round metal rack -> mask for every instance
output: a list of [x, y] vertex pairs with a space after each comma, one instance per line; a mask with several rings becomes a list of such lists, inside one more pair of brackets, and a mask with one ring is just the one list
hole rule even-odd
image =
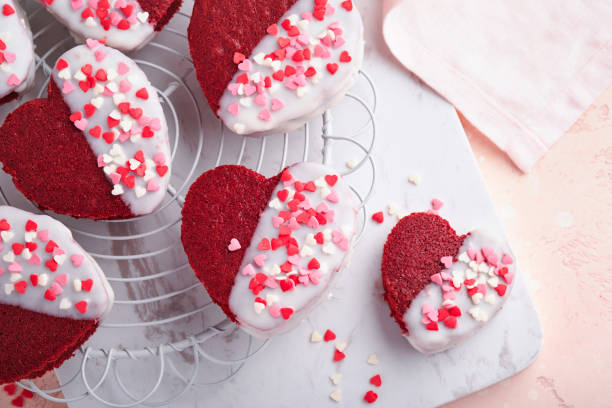
[[[49, 214], [68, 225], [77, 240], [102, 266], [117, 296], [114, 309], [95, 334], [61, 369], [61, 387], [41, 390], [29, 379], [19, 384], [53, 402], [74, 402], [91, 399], [112, 407], [161, 406], [178, 399], [192, 387], [217, 384], [233, 377], [250, 358], [265, 349], [268, 342], [254, 339], [238, 329], [214, 306], [190, 268], [180, 243], [181, 206], [188, 187], [201, 172], [224, 163], [242, 164], [268, 175], [275, 174], [289, 164], [298, 161], [320, 161], [342, 171], [360, 203], [360, 237], [366, 227], [366, 203], [374, 186], [375, 168], [371, 155], [376, 135], [375, 119], [376, 93], [371, 79], [362, 71], [353, 88], [340, 104], [295, 132], [255, 139], [236, 135], [228, 131], [210, 112], [199, 87], [189, 53], [185, 31], [190, 15], [180, 11], [168, 27], [144, 49], [131, 55], [146, 73], [158, 91], [168, 120], [172, 147], [173, 175], [165, 202], [152, 214], [131, 219], [96, 222]], [[66, 30], [39, 6], [27, 3], [27, 11], [34, 35], [37, 56], [35, 89], [18, 100], [0, 109], [0, 121], [19, 104], [34, 97], [44, 97], [52, 66], [60, 55], [74, 45]], [[41, 212], [17, 192], [8, 176], [1, 174], [0, 179], [0, 194], [5, 203], [35, 212]], [[134, 389], [125, 379], [137, 375], [138, 369], [145, 370], [152, 377], [147, 389]], [[169, 390], [163, 386], [170, 383], [174, 386]]]

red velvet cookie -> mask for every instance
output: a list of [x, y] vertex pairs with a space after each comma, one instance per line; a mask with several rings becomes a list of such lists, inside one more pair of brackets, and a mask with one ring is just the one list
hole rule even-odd
[[483, 231], [475, 230], [465, 235], [457, 235], [447, 221], [437, 215], [428, 213], [414, 213], [401, 219], [391, 232], [385, 244], [381, 269], [385, 296], [393, 317], [401, 328], [404, 336], [418, 350], [425, 353], [439, 352], [454, 346], [472, 335], [501, 309], [510, 292], [515, 272], [514, 258], [506, 243]]
[[33, 81], [35, 64], [31, 32], [24, 15], [18, 4], [11, 0], [0, 0], [0, 106], [16, 98], [18, 94], [27, 90]]
[[54, 68], [48, 89], [48, 97], [27, 102], [9, 115], [0, 130], [0, 160], [3, 164], [3, 170], [12, 176], [16, 186], [23, 194], [41, 208], [72, 216], [99, 219], [127, 218], [150, 213], [163, 201], [170, 177], [169, 164], [171, 156], [166, 121], [156, 92], [140, 68], [131, 60], [120, 52], [88, 39], [88, 45], [76, 47], [62, 55]]
[[35, 215], [12, 207], [0, 206], [0, 384], [36, 377], [58, 366], [72, 355], [97, 329], [100, 319], [110, 311], [114, 298], [113, 292], [98, 265], [72, 238], [70, 231], [60, 223], [47, 216]]
[[329, 290], [338, 272], [347, 266], [355, 230], [356, 210], [349, 187], [336, 173], [319, 164], [299, 163], [268, 179], [242, 166], [222, 166], [204, 173], [190, 188], [183, 210], [182, 241], [192, 267], [212, 298], [232, 320], [249, 333], [261, 337], [269, 337], [293, 328], [313, 309]]
[[146, 45], [169, 21], [180, 7], [183, 0], [61, 0], [41, 0], [43, 6], [68, 28], [76, 39], [83, 43], [88, 38], [99, 40], [114, 48], [124, 51], [133, 51]]
[[351, 0], [196, 0], [188, 32], [191, 53], [201, 86], [213, 111], [234, 132], [247, 135], [262, 135], [293, 130], [336, 103], [348, 90], [356, 78], [363, 59], [364, 48], [362, 19]]

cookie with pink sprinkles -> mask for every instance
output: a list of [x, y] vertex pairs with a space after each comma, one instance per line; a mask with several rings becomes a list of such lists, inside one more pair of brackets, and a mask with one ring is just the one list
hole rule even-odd
[[78, 42], [83, 42], [88, 38], [99, 40], [116, 49], [127, 52], [136, 50], [141, 48], [154, 38], [163, 28], [180, 8], [183, 0], [41, 0], [42, 5], [63, 24], [65, 25]]
[[291, 131], [330, 108], [342, 98], [357, 78], [364, 54], [363, 26], [360, 14], [351, 0], [262, 0], [248, 1], [196, 0], [188, 33], [191, 53], [201, 86], [214, 113], [235, 133], [254, 136]]
[[512, 290], [516, 269], [515, 259], [508, 245], [503, 238], [481, 229], [476, 229], [464, 235], [457, 235], [448, 222], [433, 212], [423, 213], [414, 213], [401, 219], [389, 235], [384, 248], [382, 264], [382, 275], [385, 297], [394, 318], [402, 330], [404, 336], [414, 348], [424, 353], [436, 353], [455, 346], [475, 334], [501, 310]]
[[166, 119], [156, 90], [135, 62], [120, 52], [93, 40], [87, 40], [87, 45], [80, 45], [63, 54], [53, 68], [47, 98], [35, 99], [24, 104], [9, 115], [0, 129], [0, 158], [4, 171], [11, 175], [16, 186], [25, 196], [41, 208], [68, 215], [96, 219], [128, 218], [152, 213], [164, 199], [169, 181], [171, 156]]
[[182, 241], [191, 266], [211, 297], [235, 323], [245, 331], [258, 337], [270, 337], [290, 330], [302, 321], [328, 293], [337, 277], [348, 265], [356, 229], [357, 206], [349, 187], [336, 172], [320, 164], [310, 163], [298, 163], [269, 179], [242, 166], [222, 166], [204, 173], [190, 188], [183, 210]]
[[110, 311], [114, 301], [113, 291], [99, 266], [72, 237], [71, 232], [61, 223], [45, 215], [37, 215], [12, 207], [0, 206], [0, 384], [36, 377], [58, 366], [67, 359], [95, 332], [101, 321]]
[[0, 105], [16, 98], [18, 94], [27, 90], [33, 81], [35, 64], [31, 31], [22, 10], [13, 0], [0, 0]]

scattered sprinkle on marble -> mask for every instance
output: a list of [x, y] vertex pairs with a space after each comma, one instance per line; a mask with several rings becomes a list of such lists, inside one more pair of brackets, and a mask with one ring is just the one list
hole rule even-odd
[[371, 404], [375, 402], [377, 400], [378, 396], [374, 391], [370, 390], [364, 395], [364, 400], [369, 403]]
[[382, 384], [382, 380], [380, 375], [378, 374], [377, 374], [374, 376], [369, 379], [370, 384], [377, 386], [375, 387], [380, 387]]
[[333, 373], [329, 378], [334, 385], [338, 385], [342, 381], [343, 375], [339, 373]]
[[340, 389], [336, 389], [331, 393], [329, 397], [334, 401], [336, 402], [340, 402], [342, 399], [342, 393]]
[[372, 216], [372, 220], [373, 220], [378, 223], [381, 224], [384, 222], [384, 215], [382, 211], [381, 211], [374, 213]]
[[414, 174], [409, 176], [408, 181], [414, 185], [419, 185], [421, 181], [421, 176], [417, 174]]
[[444, 204], [440, 199], [434, 198], [431, 202], [432, 209], [435, 211], [439, 211], [443, 206]]
[[334, 362], [338, 362], [343, 360], [346, 356], [346, 354], [336, 349], [334, 351], [333, 360]]
[[321, 334], [318, 331], [314, 330], [311, 335], [310, 338], [310, 342], [312, 343], [316, 343], [321, 342], [322, 338]]
[[358, 163], [357, 161], [353, 159], [346, 162], [346, 167], [352, 169], [356, 167]]
[[345, 342], [336, 342], [335, 345], [336, 350], [343, 352], [344, 352], [347, 346], [347, 343]]
[[379, 362], [378, 358], [376, 354], [370, 354], [368, 357], [367, 363], [371, 365], [377, 365]]
[[327, 342], [331, 341], [336, 339], [336, 334], [332, 331], [328, 329], [325, 333], [323, 337], [324, 341]]

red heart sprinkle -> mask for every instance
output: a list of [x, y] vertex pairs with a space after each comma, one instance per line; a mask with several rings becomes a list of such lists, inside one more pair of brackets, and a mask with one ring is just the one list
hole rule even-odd
[[34, 274], [31, 274], [30, 276], [30, 280], [32, 284], [32, 286], [37, 286], [38, 284], [38, 275]]
[[38, 247], [38, 244], [34, 242], [27, 242], [25, 245], [28, 249], [31, 252], [35, 251]]
[[379, 223], [383, 223], [384, 221], [384, 216], [383, 212], [377, 212], [373, 214], [372, 217], [373, 220]]
[[114, 142], [115, 136], [113, 132], [104, 132], [102, 136], [105, 141], [109, 144], [111, 144]]
[[245, 60], [246, 58], [244, 54], [237, 52], [235, 52], [233, 58], [233, 60], [235, 64], [239, 64]]
[[146, 100], [150, 97], [146, 88], [142, 88], [136, 92], [136, 96], [141, 99]]
[[81, 67], [81, 71], [86, 75], [89, 76], [93, 73], [92, 72], [93, 69], [91, 64], [86, 64]]
[[85, 314], [87, 310], [87, 307], [88, 305], [86, 301], [80, 301], [75, 304], [75, 307], [80, 313]]
[[130, 103], [128, 102], [123, 102], [118, 105], [118, 108], [122, 114], [127, 114], [129, 111], [130, 107]]
[[53, 272], [54, 272], [57, 270], [58, 266], [57, 262], [55, 260], [51, 259], [50, 259], [45, 262], [45, 266]]
[[294, 312], [292, 308], [281, 308], [280, 312], [284, 320], [288, 320]]
[[100, 138], [101, 134], [102, 134], [102, 130], [101, 126], [97, 126], [89, 130], [90, 135], [96, 138]]
[[71, 122], [75, 122], [82, 119], [82, 113], [79, 111], [72, 113], [69, 118]]
[[154, 133], [149, 126], [145, 126], [142, 131], [142, 137], [145, 138], [150, 138], [154, 136]]
[[331, 341], [335, 339], [336, 339], [336, 334], [332, 331], [328, 329], [324, 334], [324, 341], [327, 342]]
[[451, 329], [452, 329], [456, 328], [457, 324], [457, 318], [454, 316], [450, 316], [444, 320], [444, 322], [445, 326]]
[[31, 220], [27, 220], [25, 227], [25, 230], [29, 232], [32, 231], [36, 231], [37, 229], [37, 223]]
[[11, 247], [12, 247], [12, 249], [15, 254], [16, 255], [20, 255], [23, 250], [26, 247], [22, 244], [18, 243], [14, 243]]
[[324, 234], [321, 232], [317, 232], [319, 233], [315, 234], [314, 238], [317, 243], [322, 245], [324, 242]]
[[140, 108], [130, 108], [129, 111], [130, 116], [135, 119], [139, 119], [143, 114], [143, 110]]
[[284, 189], [277, 192], [277, 196], [280, 200], [284, 202], [287, 198], [289, 194], [288, 190]]
[[144, 152], [141, 150], [139, 150], [135, 153], [134, 158], [135, 159], [139, 161], [139, 162], [144, 163], [145, 161]]
[[378, 396], [376, 393], [370, 390], [365, 394], [364, 399], [366, 402], [370, 403], [370, 404], [375, 402], [377, 400]]
[[318, 260], [317, 259], [313, 257], [309, 262], [308, 265], [308, 269], [311, 270], [316, 270], [320, 268], [320, 264]]
[[449, 315], [448, 311], [444, 308], [439, 308], [438, 311], [438, 321], [444, 321]]
[[97, 110], [95, 106], [90, 104], [86, 104], [84, 107], [84, 109], [86, 117], [91, 117], [96, 111]]
[[14, 286], [16, 291], [21, 294], [24, 294], [26, 290], [27, 286], [27, 282], [24, 280], [17, 282]]
[[451, 316], [460, 317], [462, 314], [461, 309], [457, 306], [453, 306], [453, 307], [449, 309], [449, 313]]
[[23, 407], [24, 405], [24, 400], [22, 396], [19, 396], [11, 401], [11, 404], [16, 407]]
[[33, 398], [34, 394], [30, 391], [25, 389], [22, 392], [21, 396], [22, 396], [29, 399]]
[[237, 82], [245, 85], [249, 83], [248, 75], [246, 73], [242, 73], [244, 74], [239, 75], [236, 79]]
[[14, 14], [15, 12], [15, 11], [10, 5], [6, 4], [2, 6], [4, 7], [3, 8], [2, 11], [4, 16], [8, 16]]
[[507, 288], [507, 286], [502, 284], [499, 284], [495, 289], [500, 297], [505, 295]]
[[346, 0], [341, 3], [341, 7], [345, 9], [345, 10], [349, 12], [352, 11], [353, 7], [352, 0]]
[[369, 382], [373, 385], [380, 387], [382, 383], [381, 376], [378, 374], [372, 377], [371, 377]]
[[336, 349], [334, 351], [333, 361], [337, 362], [343, 360], [346, 356], [344, 353]]
[[103, 82], [107, 81], [107, 74], [105, 70], [103, 69], [99, 69], [96, 73], [95, 78], [99, 81]]
[[438, 331], [438, 326], [437, 322], [431, 322], [426, 325], [426, 329], [432, 331]]
[[10, 384], [8, 384], [3, 387], [4, 391], [10, 396], [12, 396], [16, 391], [16, 384], [14, 383]]
[[53, 240], [49, 240], [45, 248], [45, 250], [48, 254], [49, 253], [53, 252], [54, 249], [59, 247], [57, 243], [56, 244]]
[[59, 59], [56, 65], [57, 70], [60, 71], [68, 67], [68, 63], [63, 59]]
[[6, 220], [7, 219], [3, 219], [1, 220], [0, 221], [0, 231], [5, 231], [10, 230], [11, 226], [10, 225]]
[[278, 34], [278, 26], [275, 24], [274, 24], [270, 26], [266, 30], [268, 34], [275, 36]]
[[334, 63], [328, 63], [326, 66], [327, 69], [329, 73], [333, 75], [337, 72], [339, 67], [338, 64]]
[[81, 282], [81, 286], [82, 290], [87, 291], [85, 292], [90, 292], [93, 285], [93, 281], [92, 279], [88, 279], [86, 280], [82, 280]]
[[56, 298], [56, 296], [51, 289], [47, 289], [44, 294], [44, 298], [50, 301], [54, 301]]
[[339, 59], [341, 63], [348, 63], [352, 61], [352, 58], [346, 50], [342, 52]]
[[117, 25], [117, 28], [121, 30], [127, 30], [130, 28], [130, 24], [127, 19], [121, 19]]

